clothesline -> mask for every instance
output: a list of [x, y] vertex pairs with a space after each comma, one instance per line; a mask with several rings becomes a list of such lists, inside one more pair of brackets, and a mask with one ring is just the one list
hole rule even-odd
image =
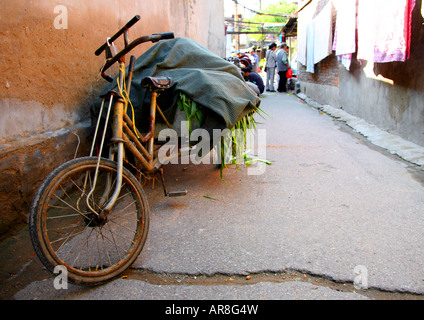
[[281, 17], [286, 17], [290, 18], [294, 16], [293, 15], [284, 13], [279, 14], [275, 14], [260, 12], [249, 8], [239, 3], [237, 0], [232, 0], [238, 5], [239, 5], [245, 9], [255, 14], [260, 15], [270, 16]]

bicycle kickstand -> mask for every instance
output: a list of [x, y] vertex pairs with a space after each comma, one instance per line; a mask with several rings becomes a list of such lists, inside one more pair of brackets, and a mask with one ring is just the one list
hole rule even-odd
[[188, 191], [186, 190], [182, 191], [168, 192], [167, 191], [166, 187], [163, 173], [163, 169], [161, 167], [159, 170], [159, 175], [160, 173], [163, 188], [165, 196], [168, 197], [177, 197], [184, 196], [188, 194]]

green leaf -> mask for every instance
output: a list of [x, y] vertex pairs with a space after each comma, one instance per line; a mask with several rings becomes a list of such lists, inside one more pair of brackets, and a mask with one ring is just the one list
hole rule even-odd
[[220, 201], [218, 199], [208, 196], [204, 195], [203, 197], [209, 199], [217, 201]]

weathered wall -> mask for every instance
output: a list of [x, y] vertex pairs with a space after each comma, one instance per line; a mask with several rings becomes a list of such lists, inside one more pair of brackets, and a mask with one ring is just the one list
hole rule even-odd
[[[99, 78], [99, 70], [104, 62], [102, 57], [95, 57], [94, 51], [130, 19], [138, 13], [142, 18], [130, 31], [130, 39], [147, 34], [170, 31], [174, 31], [177, 36], [190, 37], [220, 56], [225, 57], [224, 7], [223, 0], [208, 1], [204, 0], [99, 0], [87, 1], [63, 0], [59, 2], [51, 0], [36, 1], [20, 0], [10, 1], [0, 0], [0, 69], [2, 76], [0, 83], [0, 197], [0, 235], [19, 222], [25, 221], [31, 199], [35, 189], [52, 168], [66, 160], [73, 158], [78, 144], [78, 135], [80, 139], [79, 152], [85, 154], [89, 106], [106, 82]], [[55, 19], [64, 11], [53, 11], [58, 4], [67, 8], [67, 29], [57, 29], [54, 24]], [[138, 56], [152, 45], [143, 43], [134, 53]]]
[[[351, 70], [347, 71], [342, 65], [337, 63], [334, 54], [325, 59], [317, 65], [317, 71], [314, 75], [302, 73], [305, 67], [300, 65], [299, 81], [301, 82], [301, 91], [308, 96], [321, 104], [327, 104], [343, 109], [353, 115], [360, 117], [386, 131], [399, 135], [404, 138], [424, 147], [424, 30], [423, 19], [421, 15], [421, 0], [417, 0], [415, 9], [413, 13], [411, 48], [411, 58], [405, 62], [379, 63], [374, 65], [374, 73], [388, 79], [393, 80], [394, 84], [390, 84], [367, 76], [365, 70], [366, 62], [360, 63], [354, 57]], [[320, 0], [321, 4], [327, 0]]]
[[298, 77], [300, 81], [300, 88], [302, 93], [321, 104], [329, 104], [335, 107], [340, 107], [339, 90], [339, 63], [335, 55], [331, 55], [315, 65], [315, 73], [310, 73], [306, 72], [306, 67], [300, 64], [298, 67]]
[[[204, 45], [220, 56], [225, 56], [224, 22], [222, 17], [223, 1], [191, 0], [125, 1], [109, 0], [87, 1], [75, 1], [65, 0], [60, 2], [68, 9], [68, 29], [55, 29], [53, 22], [57, 15], [53, 12], [58, 1], [31, 1], [23, 0], [9, 1], [1, 0], [0, 5], [0, 46], [1, 50], [0, 69], [2, 73], [2, 79], [0, 83], [0, 106], [3, 114], [0, 120], [0, 143], [31, 135], [35, 132], [59, 129], [81, 120], [86, 109], [81, 107], [92, 100], [104, 82], [97, 81], [98, 71], [102, 65], [104, 57], [96, 57], [93, 52], [105, 41], [106, 37], [116, 32], [122, 25], [136, 14], [141, 14], [141, 21], [131, 29], [132, 40], [138, 36], [158, 32], [175, 31], [176, 36], [190, 37]], [[136, 53], [141, 54], [148, 46], [147, 44], [137, 49]]]

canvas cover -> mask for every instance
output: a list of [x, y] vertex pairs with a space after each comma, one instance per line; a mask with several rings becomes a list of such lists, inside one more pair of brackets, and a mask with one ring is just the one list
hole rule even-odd
[[[175, 120], [177, 106], [176, 101], [181, 91], [206, 110], [204, 120], [201, 127], [208, 130], [217, 129], [232, 128], [242, 117], [256, 109], [260, 105], [260, 100], [248, 87], [239, 70], [236, 66], [212, 53], [207, 49], [192, 39], [182, 37], [159, 42], [149, 49], [136, 60], [133, 76], [132, 86], [130, 92], [130, 99], [135, 111], [135, 121], [138, 128], [142, 132], [147, 129], [150, 106], [150, 91], [141, 85], [142, 79], [148, 76], [158, 76], [171, 77], [174, 81], [174, 85], [169, 89], [161, 93], [157, 103], [172, 124]], [[111, 90], [118, 91], [116, 77], [113, 82], [107, 84], [101, 94], [105, 94]], [[97, 103], [92, 110], [93, 117], [97, 117], [99, 107]], [[131, 117], [131, 107], [126, 111]], [[160, 121], [159, 114], [156, 121]]]

